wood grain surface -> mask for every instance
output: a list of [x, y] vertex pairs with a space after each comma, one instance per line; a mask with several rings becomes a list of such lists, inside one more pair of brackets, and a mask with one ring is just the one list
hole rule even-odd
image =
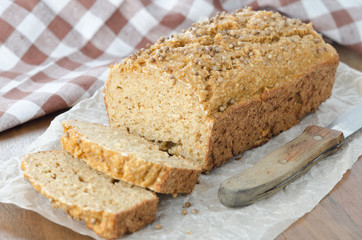
[[[292, 225], [276, 238], [279, 240], [284, 239], [362, 239], [362, 157], [360, 157], [353, 166], [336, 186], [312, 211], [304, 216]], [[78, 234], [73, 231], [51, 222], [34, 212], [22, 209], [10, 204], [6, 204], [0, 203], [0, 239], [5, 240], [12, 239], [10, 240], [30, 239], [34, 240], [41, 239], [65, 240], [70, 239], [83, 240], [91, 238]], [[22, 155], [24, 150], [12, 151], [16, 149], [22, 149], [11, 144], [3, 145], [2, 141], [14, 139], [14, 145], [16, 139], [31, 133], [35, 138], [43, 132], [48, 127], [51, 120], [61, 112], [57, 112], [6, 131], [0, 134], [0, 143], [3, 150], [0, 154], [8, 154], [1, 157], [9, 157], [7, 158]], [[351, 50], [334, 43], [334, 45], [340, 55], [340, 60], [346, 63], [357, 70], [362, 71], [362, 57]]]

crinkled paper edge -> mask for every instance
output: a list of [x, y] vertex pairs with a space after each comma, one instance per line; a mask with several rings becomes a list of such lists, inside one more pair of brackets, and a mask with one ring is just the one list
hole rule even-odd
[[[273, 239], [299, 218], [314, 208], [333, 188], [340, 180], [345, 172], [350, 169], [361, 153], [362, 133], [358, 132], [347, 141], [337, 153], [319, 162], [308, 172], [273, 196], [244, 208], [230, 209], [223, 206], [218, 202], [217, 195], [218, 186], [225, 179], [250, 167], [272, 150], [298, 136], [307, 125], [317, 125], [324, 126], [362, 100], [362, 74], [341, 62], [337, 70], [336, 81], [332, 96], [318, 108], [316, 112], [308, 115], [296, 126], [272, 139], [263, 146], [247, 151], [241, 155], [241, 160], [231, 160], [220, 168], [214, 170], [208, 175], [201, 175], [199, 183], [192, 194], [185, 196], [178, 196], [174, 198], [169, 196], [160, 196], [159, 208], [156, 221], [136, 233], [124, 236], [122, 239]], [[3, 162], [3, 167], [0, 171], [0, 202], [15, 204], [19, 207], [35, 211], [50, 220], [85, 235], [100, 239], [94, 232], [86, 228], [85, 224], [68, 218], [61, 210], [52, 208], [48, 200], [33, 189], [29, 183], [25, 180], [20, 169], [21, 157]], [[108, 120], [103, 101], [102, 88], [92, 97], [82, 101], [67, 112], [60, 115], [54, 119], [48, 129], [29, 147], [28, 152], [59, 149], [61, 146], [59, 141], [63, 130], [61, 124], [62, 120], [73, 118], [86, 121], [108, 124]], [[185, 216], [181, 214], [182, 206], [188, 201], [192, 203], [191, 208], [187, 209], [189, 213]], [[161, 223], [164, 227], [160, 230], [154, 229], [156, 223]], [[198, 209], [198, 214], [192, 214], [191, 209]]]

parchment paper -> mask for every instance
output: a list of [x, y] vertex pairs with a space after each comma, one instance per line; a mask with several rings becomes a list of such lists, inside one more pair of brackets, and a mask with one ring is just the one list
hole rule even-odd
[[[208, 175], [202, 175], [192, 194], [185, 196], [160, 196], [159, 208], [156, 221], [136, 233], [124, 236], [122, 239], [272, 239], [276, 237], [295, 221], [314, 208], [319, 202], [337, 183], [362, 153], [362, 131], [358, 132], [347, 141], [337, 153], [323, 160], [314, 166], [311, 170], [281, 191], [269, 198], [243, 208], [229, 209], [223, 206], [218, 202], [217, 193], [219, 185], [223, 180], [248, 168], [254, 164], [268, 153], [299, 135], [306, 126], [314, 124], [322, 126], [326, 126], [340, 115], [362, 100], [362, 74], [342, 63], [338, 69], [332, 97], [322, 104], [316, 112], [308, 115], [296, 126], [274, 138], [264, 145], [241, 154], [242, 160], [231, 160], [220, 168], [214, 170]], [[79, 233], [98, 238], [92, 231], [86, 228], [85, 224], [68, 218], [65, 213], [58, 209], [53, 209], [47, 199], [33, 189], [23, 176], [20, 166], [20, 157], [3, 162], [0, 171], [0, 201], [6, 203], [12, 203], [22, 208], [33, 210], [52, 221], [67, 227]], [[45, 133], [29, 146], [28, 152], [57, 149], [61, 148], [59, 140], [62, 133], [61, 121], [65, 119], [76, 119], [107, 124], [108, 120], [105, 110], [101, 88], [92, 98], [84, 100], [75, 106], [69, 111], [55, 118]], [[188, 200], [192, 205], [185, 216], [181, 214], [182, 208]], [[163, 228], [159, 230], [154, 229], [157, 223], [163, 224]], [[198, 214], [192, 213], [192, 209], [198, 209]]]

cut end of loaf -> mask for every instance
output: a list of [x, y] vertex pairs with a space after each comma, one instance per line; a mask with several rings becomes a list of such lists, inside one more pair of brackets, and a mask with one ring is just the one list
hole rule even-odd
[[138, 230], [155, 219], [157, 210], [158, 199], [155, 194], [145, 189], [115, 180], [91, 168], [81, 160], [73, 158], [71, 155], [62, 150], [57, 151], [41, 152], [25, 155], [22, 161], [22, 168], [24, 172], [24, 176], [28, 179], [35, 189], [50, 200], [53, 206], [62, 209], [73, 218], [84, 221], [90, 229], [94, 230], [99, 236], [110, 239], [117, 238], [128, 232], [133, 232]]
[[174, 84], [170, 83], [163, 73], [156, 69], [136, 69], [126, 74], [115, 71], [110, 72], [105, 93], [105, 100], [111, 127], [118, 128], [143, 137], [148, 140], [160, 145], [160, 149], [167, 151], [169, 154], [180, 156], [186, 159], [192, 159], [192, 161], [200, 166], [203, 164], [203, 157], [206, 153], [207, 135], [202, 134], [211, 130], [211, 120], [206, 117], [197, 97], [191, 89], [183, 83], [179, 82]]

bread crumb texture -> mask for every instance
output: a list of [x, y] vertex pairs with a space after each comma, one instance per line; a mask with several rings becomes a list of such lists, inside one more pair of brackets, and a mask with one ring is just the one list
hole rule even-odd
[[181, 193], [191, 193], [196, 183], [201, 172], [201, 168], [185, 159], [174, 156], [170, 156], [167, 152], [160, 150], [158, 145], [153, 144], [138, 136], [129, 133], [120, 129], [113, 129], [104, 125], [73, 120], [68, 120], [63, 122], [64, 132], [61, 142], [64, 149], [71, 153], [74, 157], [82, 159], [92, 167], [113, 177], [129, 183], [148, 188], [157, 192], [174, 194]]
[[22, 167], [25, 177], [29, 180], [36, 190], [51, 200], [53, 207], [61, 208], [72, 217], [78, 220], [83, 220], [87, 225], [87, 227], [95, 231], [99, 236], [110, 239], [117, 238], [128, 232], [135, 232], [145, 225], [154, 221], [156, 216], [158, 200], [157, 196], [153, 193], [143, 188], [124, 183], [93, 169], [82, 161], [74, 158], [69, 154], [61, 149], [57, 151], [41, 152], [24, 155], [22, 163]]
[[[277, 13], [266, 11], [256, 11], [246, 8], [232, 14], [221, 13], [203, 22], [193, 24], [190, 28], [167, 38], [161, 37], [158, 42], [137, 52], [119, 64], [112, 66], [104, 91], [105, 101], [111, 126], [120, 127], [142, 136], [159, 144], [172, 154], [183, 156], [199, 164], [205, 171], [218, 166], [234, 155], [265, 142], [272, 136], [294, 125], [308, 112], [312, 111], [322, 102], [330, 96], [336, 68], [338, 64], [338, 55], [333, 47], [325, 43], [319, 34], [313, 30], [312, 23], [306, 24], [296, 19], [289, 19]], [[241, 139], [243, 143], [235, 143]]]

